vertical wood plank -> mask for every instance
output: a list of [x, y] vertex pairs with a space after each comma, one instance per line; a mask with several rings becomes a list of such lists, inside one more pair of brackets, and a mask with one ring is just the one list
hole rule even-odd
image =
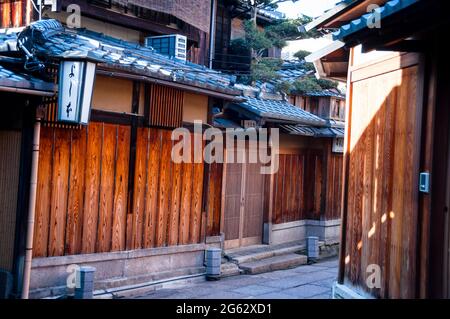
[[[171, 186], [171, 197], [169, 213], [168, 224], [168, 246], [177, 245], [179, 241], [179, 231], [180, 219], [181, 199], [182, 179], [183, 181], [182, 172], [182, 163], [172, 163], [172, 170], [171, 179], [172, 183]], [[173, 141], [173, 143], [177, 143], [179, 141]]]
[[82, 253], [94, 253], [97, 236], [98, 210], [100, 179], [101, 151], [102, 141], [102, 124], [93, 122], [89, 125], [87, 133], [86, 169], [84, 193], [83, 229], [82, 242]]
[[64, 254], [65, 242], [65, 229], [67, 213], [68, 184], [69, 174], [70, 146], [70, 131], [65, 129], [55, 129], [55, 135], [53, 161], [52, 192], [51, 199], [51, 207], [48, 256], [61, 256]]
[[129, 144], [131, 131], [130, 127], [121, 125], [118, 128], [116, 159], [115, 185], [114, 196], [113, 222], [112, 235], [112, 251], [120, 250], [124, 250], [126, 246], [127, 207], [128, 181], [129, 155], [129, 150], [130, 146]]
[[65, 255], [81, 254], [82, 246], [83, 201], [84, 195], [84, 189], [86, 145], [86, 135], [87, 129], [83, 128], [82, 130], [73, 130], [71, 133], [71, 150], [70, 173], [69, 185], [68, 212], [66, 230], [66, 248]]
[[134, 196], [132, 213], [133, 217], [132, 244], [133, 249], [141, 248], [143, 245], [144, 234], [145, 214], [145, 202], [147, 179], [148, 146], [148, 128], [138, 128], [136, 146], [136, 158], [134, 182], [134, 189], [133, 196]]
[[43, 127], [41, 130], [40, 144], [39, 163], [37, 190], [36, 213], [36, 217], [34, 234], [33, 255], [35, 257], [43, 257], [47, 256], [48, 246], [48, 232], [50, 217], [50, 209], [51, 193], [52, 189], [51, 184], [53, 153], [54, 128]]
[[96, 252], [108, 252], [111, 248], [111, 241], [112, 219], [114, 197], [115, 175], [117, 132], [117, 126], [113, 124], [103, 124], [102, 131], [102, 139], [100, 176], [99, 207], [98, 231], [96, 243], [97, 245]]
[[191, 214], [191, 210], [193, 179], [193, 166], [192, 162], [193, 158], [191, 151], [190, 158], [192, 163], [183, 163], [182, 166], [183, 177], [183, 181], [181, 189], [181, 198], [180, 200], [181, 204], [181, 208], [179, 228], [179, 244], [188, 244], [189, 242], [190, 218]]
[[171, 184], [170, 178], [171, 170], [171, 132], [163, 129], [162, 133], [161, 163], [160, 170], [159, 188], [158, 205], [157, 215], [158, 225], [156, 231], [156, 247], [167, 246], [167, 225], [168, 219], [169, 203]]
[[161, 157], [161, 130], [152, 128], [148, 129], [149, 139], [149, 151], [147, 166], [147, 184], [146, 199], [145, 216], [144, 239], [144, 248], [156, 247], [156, 231], [158, 224], [158, 204], [159, 182], [161, 170], [160, 171]]
[[[203, 163], [193, 163], [193, 181], [191, 214], [190, 225], [190, 232], [189, 239], [190, 243], [198, 243], [200, 240], [200, 235], [202, 207], [203, 183], [203, 170], [204, 168]], [[194, 158], [196, 156], [194, 153]], [[195, 140], [194, 133], [193, 135]], [[201, 137], [196, 138], [202, 138]]]

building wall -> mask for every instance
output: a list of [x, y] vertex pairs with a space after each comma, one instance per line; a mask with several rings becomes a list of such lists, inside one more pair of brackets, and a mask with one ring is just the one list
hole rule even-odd
[[193, 122], [196, 120], [200, 120], [204, 123], [207, 123], [208, 105], [208, 97], [204, 95], [195, 94], [186, 92], [184, 97], [183, 116], [183, 122]]
[[205, 32], [209, 33], [210, 22], [211, 2], [208, 0], [192, 0], [188, 1], [182, 0], [174, 0], [170, 1], [162, 0], [129, 0], [128, 3], [137, 5], [156, 11], [158, 11], [170, 14], [196, 27]]
[[97, 75], [95, 81], [94, 92], [93, 90], [92, 108], [95, 109], [114, 112], [124, 113], [131, 113], [132, 92], [133, 88], [133, 81]]
[[[84, 16], [80, 20], [81, 28], [85, 28], [89, 30], [105, 34], [105, 35], [121, 39], [132, 42], [139, 43], [141, 42], [141, 32], [128, 28], [101, 21]], [[46, 17], [56, 19], [66, 26], [69, 15], [70, 14], [64, 11], [60, 12], [53, 12], [47, 11], [45, 15]]]

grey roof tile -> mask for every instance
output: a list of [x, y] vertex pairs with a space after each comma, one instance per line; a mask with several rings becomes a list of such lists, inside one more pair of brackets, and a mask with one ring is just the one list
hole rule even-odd
[[0, 64], [0, 92], [2, 89], [2, 87], [17, 88], [24, 88], [33, 90], [48, 91], [54, 91], [55, 88], [53, 83], [46, 82], [42, 80], [32, 76], [20, 73], [7, 69]]
[[327, 138], [333, 138], [337, 137], [339, 138], [343, 138], [345, 133], [345, 128], [321, 127], [316, 127], [300, 125], [280, 125], [279, 127], [285, 132], [291, 134], [296, 135], [316, 137]]
[[[138, 44], [124, 41], [95, 32], [83, 29], [74, 30], [64, 29], [58, 21], [51, 19], [33, 23], [21, 32], [8, 34], [9, 40], [19, 37], [33, 36], [33, 48], [38, 56], [45, 58], [57, 58], [62, 55], [81, 56], [87, 56], [99, 59], [101, 64], [108, 67], [128, 71], [132, 73], [173, 81], [204, 88], [232, 95], [240, 95], [239, 91], [233, 88], [234, 81], [232, 77], [196, 64], [175, 59], [157, 53], [151, 48], [143, 47]], [[2, 46], [2, 37], [0, 33], [0, 49]]]
[[316, 97], [334, 97], [342, 99], [344, 99], [346, 98], [345, 94], [341, 93], [339, 90], [331, 89], [324, 89], [326, 90], [310, 92], [302, 94], [305, 96]]
[[232, 107], [237, 108], [241, 108], [253, 113], [256, 115], [269, 120], [278, 120], [308, 125], [324, 126], [326, 125], [326, 121], [317, 116], [291, 104], [286, 101], [261, 99], [250, 97], [242, 97], [247, 100], [238, 104], [233, 104]]

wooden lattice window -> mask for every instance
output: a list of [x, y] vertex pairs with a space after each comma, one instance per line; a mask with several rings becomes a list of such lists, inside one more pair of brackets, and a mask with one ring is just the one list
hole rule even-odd
[[156, 85], [149, 86], [150, 96], [148, 118], [148, 122], [149, 126], [168, 128], [176, 128], [182, 126], [182, 119], [184, 99], [184, 91], [164, 86]]

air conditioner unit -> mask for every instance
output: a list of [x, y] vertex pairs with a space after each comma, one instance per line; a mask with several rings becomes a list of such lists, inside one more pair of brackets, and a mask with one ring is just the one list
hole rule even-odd
[[181, 60], [186, 61], [187, 49], [187, 40], [186, 36], [176, 34], [170, 35], [147, 37], [145, 40], [145, 47], [151, 47], [157, 52], [161, 54], [176, 58]]

